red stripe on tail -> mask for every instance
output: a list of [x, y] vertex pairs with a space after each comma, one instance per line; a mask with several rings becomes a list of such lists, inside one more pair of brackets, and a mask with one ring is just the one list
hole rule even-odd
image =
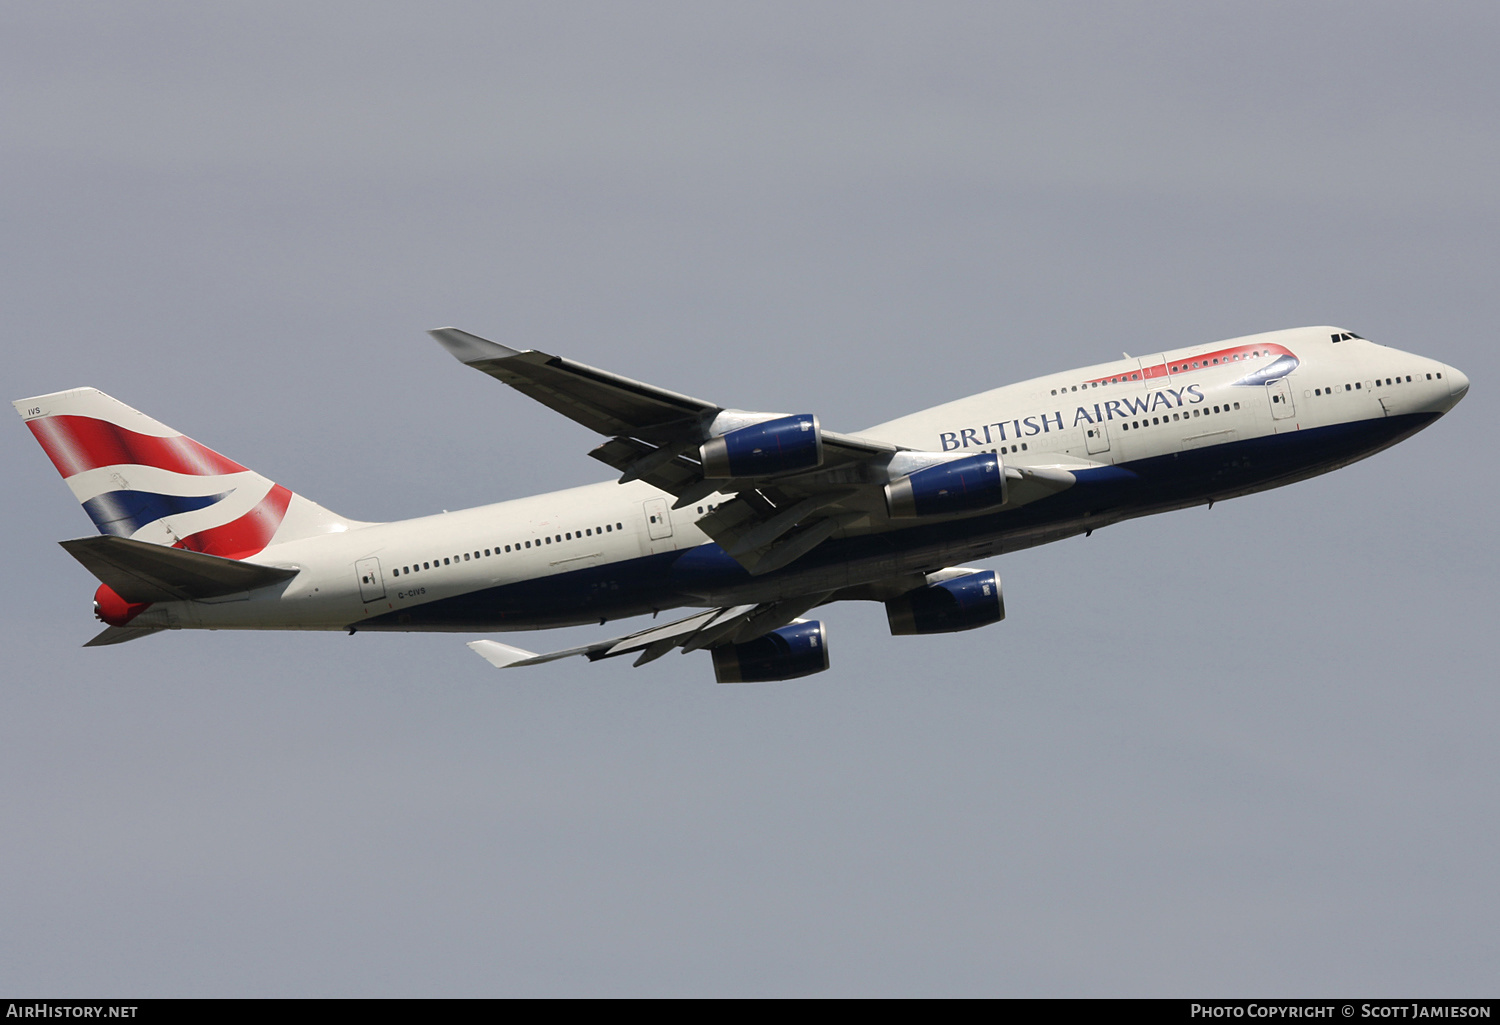
[[255, 555], [266, 547], [283, 520], [293, 494], [284, 486], [274, 485], [264, 498], [249, 512], [231, 522], [195, 533], [177, 542], [174, 547], [237, 560]]
[[243, 472], [244, 467], [185, 436], [159, 437], [144, 435], [96, 418], [73, 415], [56, 415], [28, 420], [27, 424], [61, 475], [66, 478], [90, 469], [121, 464], [147, 465], [179, 473], [202, 476]]

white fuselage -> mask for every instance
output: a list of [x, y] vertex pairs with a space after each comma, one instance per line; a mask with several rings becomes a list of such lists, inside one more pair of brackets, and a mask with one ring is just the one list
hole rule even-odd
[[[842, 588], [1036, 544], [1134, 516], [1257, 491], [1342, 466], [1406, 437], [1451, 408], [1467, 389], [1467, 379], [1443, 363], [1351, 337], [1335, 342], [1336, 328], [1309, 328], [1259, 335], [1069, 371], [986, 391], [860, 431], [861, 437], [927, 452], [994, 451], [1009, 466], [1073, 470], [1080, 483], [1062, 494], [993, 515], [898, 526], [873, 519], [851, 525], [825, 545], [829, 552], [758, 579], [740, 573], [695, 524], [722, 496], [715, 495], [674, 511], [672, 496], [643, 483], [602, 483], [416, 519], [367, 525], [270, 546], [252, 561], [300, 571], [284, 585], [207, 601], [157, 603], [133, 625], [218, 629], [529, 629], [617, 618], [676, 605], [709, 605]], [[890, 543], [869, 543], [875, 533]]]

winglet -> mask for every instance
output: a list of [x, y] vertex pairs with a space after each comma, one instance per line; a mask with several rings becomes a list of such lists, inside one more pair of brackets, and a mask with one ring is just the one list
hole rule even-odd
[[537, 657], [535, 653], [491, 640], [484, 639], [470, 642], [466, 645], [497, 668], [504, 668], [523, 661]]
[[428, 331], [429, 335], [437, 341], [451, 354], [461, 362], [468, 364], [490, 359], [495, 359], [518, 355], [521, 350], [515, 350], [453, 327], [447, 327]]

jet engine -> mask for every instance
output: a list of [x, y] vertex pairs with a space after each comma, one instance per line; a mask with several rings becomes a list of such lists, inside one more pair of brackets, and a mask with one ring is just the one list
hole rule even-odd
[[1002, 506], [1006, 500], [1005, 472], [998, 457], [990, 452], [948, 461], [924, 468], [890, 482], [884, 488], [887, 510], [892, 518], [899, 519], [985, 511]]
[[979, 571], [940, 581], [911, 591], [885, 603], [891, 635], [911, 635], [959, 632], [1001, 621], [1004, 617], [1004, 603], [999, 579], [994, 571]]
[[766, 477], [813, 469], [821, 465], [824, 457], [822, 437], [818, 418], [811, 414], [798, 414], [771, 419], [733, 430], [706, 442], [699, 448], [704, 477], [709, 478]]
[[720, 683], [763, 682], [786, 680], [814, 674], [829, 669], [825, 626], [819, 621], [794, 622], [746, 643], [721, 645], [711, 649], [716, 681]]

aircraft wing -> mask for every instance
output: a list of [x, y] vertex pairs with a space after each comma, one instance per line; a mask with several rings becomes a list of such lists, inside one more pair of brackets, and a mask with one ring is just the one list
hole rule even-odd
[[428, 333], [460, 361], [493, 377], [596, 432], [608, 436], [622, 435], [667, 442], [720, 411], [720, 407], [691, 397], [623, 377], [536, 350], [516, 350], [451, 327]]
[[728, 643], [742, 644], [796, 621], [798, 617], [830, 598], [832, 591], [752, 605], [713, 608], [671, 623], [573, 648], [542, 654], [538, 654], [492, 640], [472, 641], [467, 646], [493, 665], [502, 668], [536, 665], [576, 655], [583, 655], [591, 661], [639, 652], [633, 665], [640, 666], [680, 647], [684, 653]]
[[[497, 379], [609, 439], [589, 454], [621, 472], [620, 483], [639, 479], [675, 496], [674, 509], [696, 504], [715, 494], [733, 496], [714, 502], [696, 524], [753, 575], [768, 573], [791, 563], [840, 531], [881, 528], [889, 518], [883, 487], [896, 476], [955, 457], [941, 453], [914, 453], [893, 444], [819, 429], [822, 460], [805, 472], [739, 477], [707, 476], [699, 447], [718, 434], [781, 416], [733, 410], [536, 350], [516, 350], [451, 327], [428, 332], [456, 359]], [[1040, 470], [1005, 468], [1006, 478], [1026, 481], [1038, 496], [1072, 485], [1072, 476]]]

